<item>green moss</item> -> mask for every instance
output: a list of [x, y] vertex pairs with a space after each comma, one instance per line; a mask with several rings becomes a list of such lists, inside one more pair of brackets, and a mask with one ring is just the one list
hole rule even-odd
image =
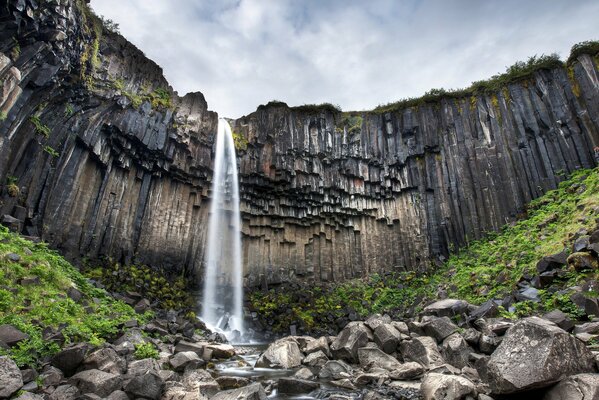
[[[93, 344], [99, 344], [118, 333], [121, 325], [131, 319], [138, 319], [142, 324], [148, 316], [142, 317], [137, 316], [132, 308], [124, 303], [113, 299], [103, 290], [95, 288], [70, 264], [55, 252], [49, 249], [45, 243], [33, 243], [10, 232], [5, 227], [0, 227], [0, 281], [2, 285], [0, 292], [0, 324], [11, 324], [29, 335], [29, 339], [20, 342], [18, 346], [8, 349], [0, 349], [0, 353], [7, 355], [14, 359], [19, 366], [36, 366], [45, 357], [53, 354], [60, 350], [59, 344], [43, 339], [43, 330], [49, 328], [60, 331], [66, 343], [78, 341], [87, 341]], [[75, 287], [82, 292], [83, 298], [79, 303], [64, 295], [70, 287]], [[18, 262], [9, 261], [8, 253], [16, 253], [20, 258]]]
[[45, 147], [44, 145], [43, 151], [47, 153], [51, 156], [56, 158], [59, 157], [59, 153], [53, 148], [50, 146], [46, 145]]
[[247, 139], [242, 133], [233, 131], [232, 134], [234, 142], [235, 148], [238, 151], [243, 151], [247, 150], [248, 144], [249, 143]]
[[75, 112], [73, 105], [69, 103], [67, 103], [65, 107], [64, 116], [67, 118], [71, 117]]
[[360, 133], [363, 122], [363, 116], [353, 113], [343, 113], [341, 119], [336, 123], [336, 127], [335, 129], [338, 134], [342, 134], [346, 130], [348, 134], [352, 135]]
[[8, 115], [5, 111], [1, 111], [3, 112], [0, 112], [0, 122], [2, 122], [6, 120], [8, 116]]
[[145, 359], [149, 358], [158, 359], [159, 357], [159, 352], [153, 344], [149, 342], [143, 342], [135, 345], [135, 350], [134, 355], [136, 359]]
[[21, 50], [20, 45], [16, 38], [12, 37], [13, 42], [13, 46], [10, 52], [10, 55], [13, 61], [18, 59], [21, 53]]
[[29, 120], [34, 126], [36, 133], [40, 134], [46, 138], [48, 138], [51, 132], [50, 128], [46, 125], [42, 123], [38, 115], [34, 115], [29, 118]]
[[18, 185], [17, 184], [17, 178], [13, 176], [8, 176], [7, 179], [6, 189], [9, 196], [12, 197], [18, 197], [20, 193], [20, 190]]

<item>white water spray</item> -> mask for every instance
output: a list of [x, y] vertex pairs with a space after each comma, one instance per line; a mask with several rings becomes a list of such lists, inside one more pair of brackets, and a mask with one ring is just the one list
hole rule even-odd
[[230, 339], [234, 337], [233, 331], [239, 331], [240, 336], [244, 334], [243, 319], [243, 290], [241, 252], [240, 204], [237, 169], [235, 150], [232, 132], [227, 120], [219, 119], [216, 140], [215, 161], [212, 188], [212, 199], [210, 211], [209, 225], [205, 263], [205, 275], [202, 308], [202, 319], [210, 329], [224, 332]]

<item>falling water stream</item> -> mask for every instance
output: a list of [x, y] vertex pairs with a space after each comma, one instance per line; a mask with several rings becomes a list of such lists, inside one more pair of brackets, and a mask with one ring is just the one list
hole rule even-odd
[[241, 247], [240, 210], [239, 190], [235, 149], [231, 128], [227, 121], [221, 118], [218, 122], [213, 180], [206, 254], [204, 259], [205, 267], [204, 285], [201, 318], [213, 330], [222, 332], [231, 340], [238, 340], [244, 334], [243, 317], [243, 301]]

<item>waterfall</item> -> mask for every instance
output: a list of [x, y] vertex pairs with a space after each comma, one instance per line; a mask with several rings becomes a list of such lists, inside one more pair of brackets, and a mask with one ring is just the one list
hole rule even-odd
[[241, 243], [240, 206], [236, 157], [233, 137], [231, 128], [227, 121], [221, 118], [218, 122], [212, 190], [207, 245], [204, 262], [205, 266], [204, 286], [201, 319], [213, 330], [224, 332], [231, 341], [244, 334], [243, 319], [243, 271], [241, 259]]

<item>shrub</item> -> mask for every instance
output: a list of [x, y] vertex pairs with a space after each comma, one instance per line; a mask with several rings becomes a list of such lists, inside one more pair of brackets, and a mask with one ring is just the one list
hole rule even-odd
[[158, 359], [159, 357], [159, 352], [152, 343], [148, 342], [143, 342], [135, 345], [135, 350], [134, 355], [136, 359], [145, 359], [149, 358]]
[[583, 41], [572, 46], [569, 58], [568, 57], [567, 63], [570, 64], [577, 60], [578, 57], [583, 54], [587, 54], [593, 56], [597, 55], [599, 52], [599, 41]]

